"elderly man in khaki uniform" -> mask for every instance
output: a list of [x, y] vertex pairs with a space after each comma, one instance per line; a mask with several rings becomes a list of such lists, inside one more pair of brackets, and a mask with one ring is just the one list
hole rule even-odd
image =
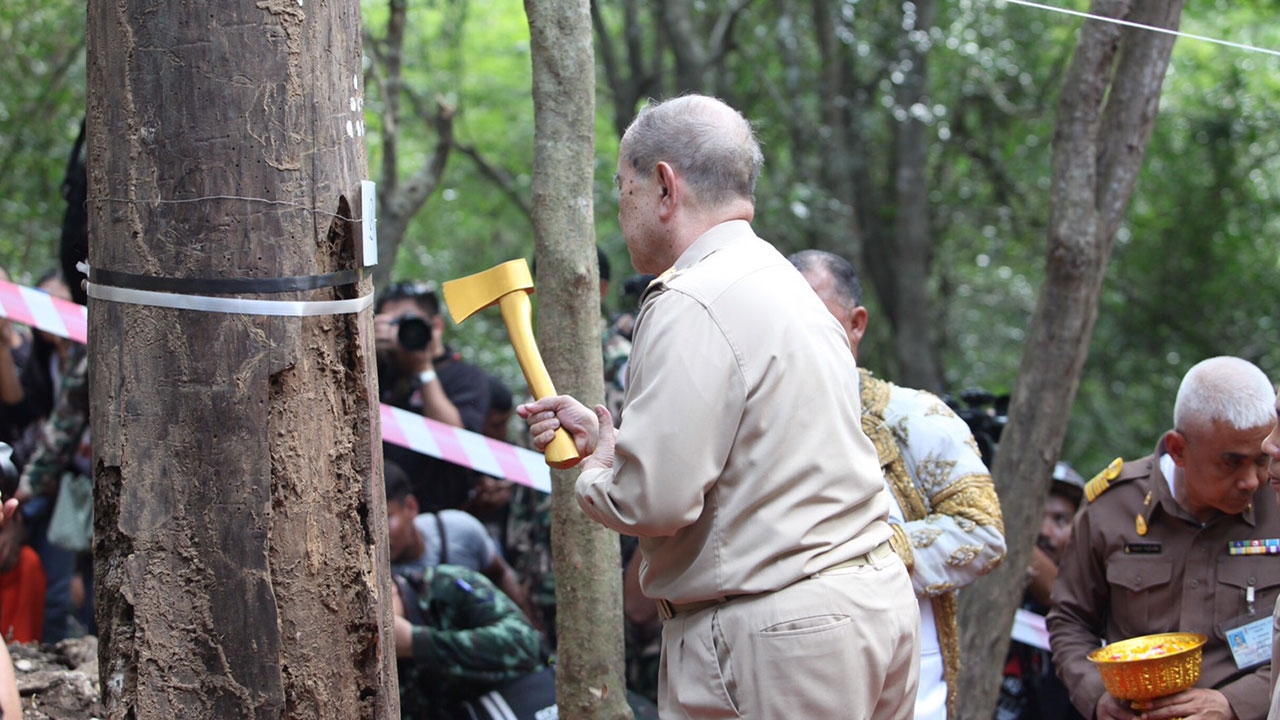
[[763, 156], [744, 117], [722, 102], [703, 96], [685, 96], [645, 107], [623, 136], [618, 167], [619, 220], [637, 271], [662, 274], [645, 292], [635, 327], [622, 424], [616, 432], [603, 405], [592, 411], [566, 395], [522, 406], [517, 411], [529, 421], [536, 446], [544, 447], [558, 426], [571, 431], [586, 454], [576, 488], [580, 506], [609, 529], [640, 537], [642, 591], [658, 600], [665, 616], [658, 700], [663, 718], [911, 718], [917, 680], [918, 610], [905, 566], [889, 545], [888, 502], [875, 449], [861, 429], [856, 370], [845, 336], [797, 271], [752, 229], [753, 191]]
[[1047, 621], [1055, 664], [1080, 714], [1100, 720], [1137, 717], [1127, 703], [1108, 694], [1087, 654], [1101, 644], [1147, 634], [1181, 631], [1206, 635], [1200, 681], [1189, 690], [1154, 701], [1147, 718], [1196, 717], [1260, 720], [1266, 716], [1271, 666], [1271, 619], [1267, 614], [1280, 594], [1280, 555], [1265, 555], [1265, 541], [1280, 538], [1280, 513], [1273, 499], [1262, 493], [1266, 462], [1261, 443], [1275, 427], [1275, 391], [1264, 373], [1246, 360], [1217, 356], [1193, 366], [1184, 377], [1175, 401], [1174, 429], [1165, 433], [1152, 456], [1129, 462], [1117, 461], [1086, 485], [1087, 504], [1077, 517], [1072, 540], [1063, 557]]

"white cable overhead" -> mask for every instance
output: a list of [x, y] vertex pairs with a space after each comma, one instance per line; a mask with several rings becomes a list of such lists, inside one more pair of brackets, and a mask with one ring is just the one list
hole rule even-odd
[[1237, 49], [1280, 57], [1280, 51], [1195, 34], [1108, 17], [1025, 0], [1003, 0], [1009, 3], [1089, 19], [1166, 34], [1189, 39], [1201, 41]]

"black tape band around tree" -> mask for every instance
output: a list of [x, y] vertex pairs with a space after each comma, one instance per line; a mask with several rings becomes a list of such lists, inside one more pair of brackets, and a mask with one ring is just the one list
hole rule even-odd
[[272, 278], [184, 278], [158, 277], [97, 268], [90, 268], [89, 281], [98, 285], [145, 291], [198, 295], [245, 294], [268, 294], [322, 289], [359, 283], [364, 278], [364, 268], [357, 268], [315, 275]]

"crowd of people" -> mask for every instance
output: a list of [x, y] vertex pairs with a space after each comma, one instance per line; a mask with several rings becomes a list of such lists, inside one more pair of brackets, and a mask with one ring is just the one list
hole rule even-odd
[[[956, 595], [1006, 558], [1003, 518], [992, 479], [969, 425], [937, 395], [888, 382], [857, 362], [870, 318], [857, 272], [847, 258], [813, 249], [785, 257], [753, 231], [754, 189], [764, 158], [747, 118], [718, 99], [689, 95], [646, 105], [623, 135], [618, 159], [619, 222], [636, 272], [637, 313], [600, 323], [607, 397], [593, 407], [566, 395], [517, 404], [508, 384], [449, 345], [439, 298], [430, 282], [397, 282], [378, 294], [374, 324], [381, 401], [434, 420], [540, 450], [563, 428], [584, 456], [575, 489], [583, 513], [620, 535], [629, 698], [638, 717], [943, 719], [956, 716], [960, 651]], [[1280, 623], [1280, 576], [1254, 541], [1280, 540], [1280, 509], [1263, 485], [1280, 485], [1280, 405], [1268, 376], [1244, 359], [1218, 356], [1189, 369], [1174, 400], [1171, 428], [1141, 460], [1117, 460], [1088, 482], [1064, 461], [1029, 490], [1046, 494], [1043, 520], [1028, 572], [1022, 609], [1047, 619], [1048, 644], [1013, 643], [1005, 665], [997, 719], [1223, 717], [1247, 720], [1280, 713], [1270, 669], [1273, 623]], [[396, 445], [384, 444], [384, 483], [402, 714], [408, 718], [486, 717], [499, 704], [513, 717], [544, 717], [555, 702], [556, 610], [548, 496]], [[5, 469], [0, 547], [0, 629], [10, 642], [52, 641], [93, 629], [90, 556], [74, 532], [75, 486], [89, 471], [86, 357], [75, 344], [0, 319], [0, 463]], [[1107, 642], [1175, 630], [1205, 635], [1200, 683], [1139, 710], [1108, 692], [1088, 655]], [[80, 300], [55, 271], [39, 285], [49, 293]], [[611, 276], [608, 258], [600, 252], [601, 300]]]

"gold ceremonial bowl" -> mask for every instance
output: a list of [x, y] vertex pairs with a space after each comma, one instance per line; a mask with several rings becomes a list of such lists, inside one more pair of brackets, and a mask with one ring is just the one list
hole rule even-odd
[[1201, 671], [1202, 648], [1207, 639], [1204, 635], [1178, 632], [1142, 636], [1112, 643], [1091, 652], [1088, 657], [1098, 668], [1107, 691], [1116, 698], [1140, 703], [1189, 689], [1197, 682]]

